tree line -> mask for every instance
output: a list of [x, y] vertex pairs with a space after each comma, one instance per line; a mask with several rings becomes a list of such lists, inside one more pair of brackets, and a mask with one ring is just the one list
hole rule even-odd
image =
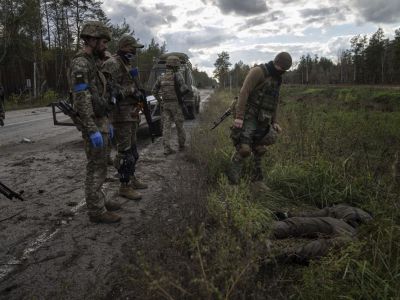
[[[400, 29], [395, 30], [395, 34], [393, 39], [386, 38], [383, 30], [380, 28], [369, 38], [365, 35], [358, 35], [353, 37], [350, 42], [350, 49], [342, 49], [338, 51], [336, 63], [331, 58], [310, 54], [302, 55], [298, 61], [294, 62], [292, 68], [284, 77], [285, 83], [302, 84], [400, 84]], [[243, 83], [245, 76], [251, 67], [240, 61], [231, 68], [232, 64], [229, 60], [229, 53], [224, 51], [219, 53], [215, 64], [214, 77], [218, 79], [221, 87], [240, 87]]]
[[[7, 94], [36, 93], [38, 97], [44, 90], [51, 89], [65, 94], [69, 89], [67, 75], [70, 62], [76, 52], [81, 46], [80, 34], [84, 22], [91, 20], [99, 20], [105, 23], [111, 30], [113, 39], [109, 44], [109, 49], [113, 54], [116, 49], [118, 39], [124, 34], [134, 34], [134, 32], [124, 20], [121, 24], [112, 24], [101, 7], [101, 2], [96, 0], [0, 0], [0, 82], [4, 87]], [[166, 45], [157, 43], [153, 38], [147, 46], [136, 55], [142, 83], [146, 81], [152, 65], [154, 58], [166, 52]]]

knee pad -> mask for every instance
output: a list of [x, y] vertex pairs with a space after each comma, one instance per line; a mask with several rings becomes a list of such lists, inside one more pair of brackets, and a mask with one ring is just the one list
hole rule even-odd
[[257, 145], [254, 150], [254, 151], [256, 155], [261, 156], [265, 154], [267, 150], [267, 147], [264, 145]]
[[252, 150], [251, 149], [250, 145], [246, 144], [240, 144], [238, 147], [238, 153], [239, 153], [241, 157], [245, 158], [251, 155]]

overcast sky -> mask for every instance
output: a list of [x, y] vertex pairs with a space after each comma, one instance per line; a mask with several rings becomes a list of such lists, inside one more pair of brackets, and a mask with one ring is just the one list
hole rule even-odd
[[400, 28], [400, 0], [322, 0], [316, 1], [298, 0], [154, 0], [104, 0], [103, 8], [113, 23], [121, 23], [125, 19], [143, 43], [148, 44], [153, 36], [158, 42], [167, 42], [167, 51], [181, 51], [189, 55], [193, 64], [211, 75], [218, 52], [227, 51], [230, 55], [232, 64], [240, 60], [251, 65], [271, 60], [279, 51], [288, 51], [296, 61], [301, 55], [310, 53], [335, 59], [340, 49], [349, 49], [349, 39], [358, 34], [372, 34], [381, 26], [384, 30], [386, 36], [392, 38], [395, 30]]

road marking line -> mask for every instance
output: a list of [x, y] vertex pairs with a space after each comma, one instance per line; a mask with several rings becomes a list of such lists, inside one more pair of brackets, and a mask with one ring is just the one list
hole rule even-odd
[[[29, 244], [27, 248], [25, 248], [20, 258], [13, 257], [4, 265], [0, 267], [0, 281], [6, 276], [16, 269], [18, 265], [21, 265], [23, 261], [29, 258], [29, 255], [35, 252], [45, 243], [55, 236], [59, 232], [60, 228], [57, 228], [52, 231], [46, 230], [37, 237], [34, 241]], [[85, 198], [70, 210], [72, 213], [76, 214], [79, 209], [83, 207], [86, 202]]]

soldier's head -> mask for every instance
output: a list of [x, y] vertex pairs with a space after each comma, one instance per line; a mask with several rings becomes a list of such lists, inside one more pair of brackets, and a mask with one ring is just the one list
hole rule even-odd
[[85, 47], [92, 48], [93, 54], [98, 56], [103, 57], [104, 53], [107, 49], [107, 44], [111, 39], [111, 33], [109, 29], [102, 22], [98, 21], [87, 21], [83, 26], [81, 31], [80, 36], [84, 41]]
[[167, 68], [176, 70], [178, 69], [180, 65], [180, 61], [179, 57], [172, 55], [170, 56], [168, 56], [166, 60], [166, 66]]
[[279, 52], [281, 53], [277, 54], [273, 62], [275, 67], [278, 71], [283, 73], [288, 70], [289, 70], [292, 64], [292, 58], [290, 54], [286, 52]]
[[132, 59], [133, 57], [132, 56], [136, 55], [136, 50], [144, 47], [145, 46], [139, 43], [138, 43], [136, 39], [130, 35], [126, 34], [125, 34], [119, 39], [118, 44], [118, 50], [124, 54], [128, 60]]

